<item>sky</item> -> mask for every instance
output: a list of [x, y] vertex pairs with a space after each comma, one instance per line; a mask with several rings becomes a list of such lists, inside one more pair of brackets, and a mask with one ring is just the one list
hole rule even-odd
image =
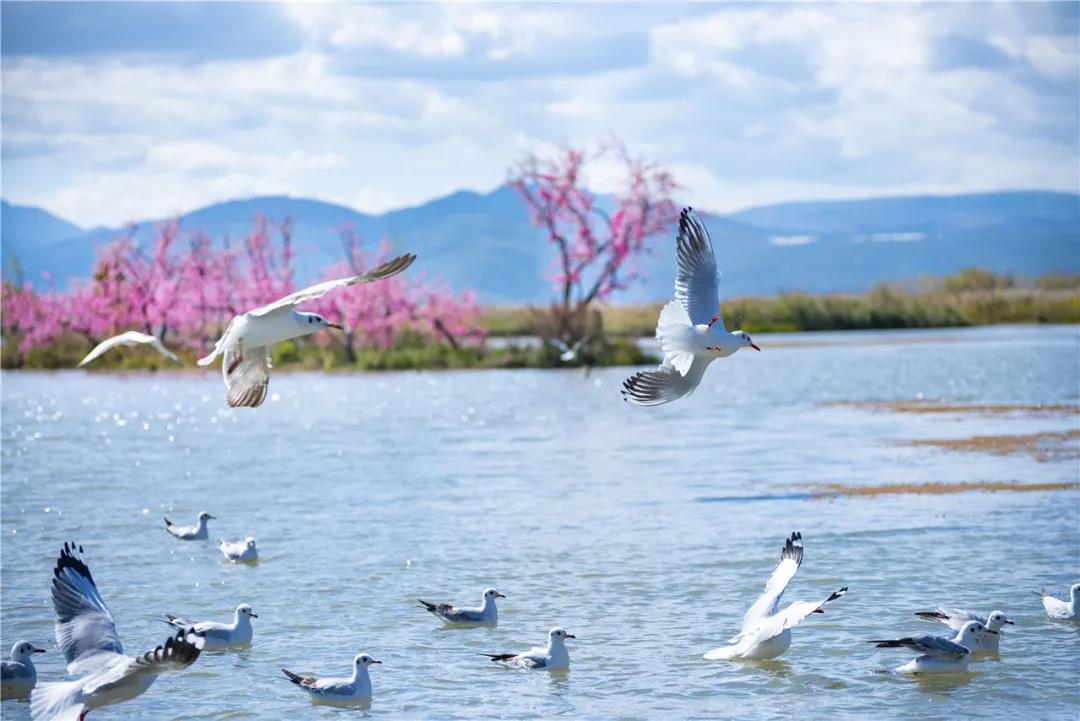
[[[783, 201], [1014, 189], [1080, 190], [1079, 3], [848, 4], [508, 3], [494, 4], [2, 3], [2, 196], [11, 202], [40, 206], [85, 227], [161, 217], [233, 198], [275, 193], [316, 198], [371, 212], [415, 205], [462, 188], [486, 192], [505, 181], [509, 166], [530, 152], [551, 153], [564, 144], [593, 148], [603, 137], [619, 137], [632, 152], [670, 167], [682, 187], [680, 200], [718, 212]], [[617, 168], [600, 162], [587, 178], [597, 191], [617, 189]]]

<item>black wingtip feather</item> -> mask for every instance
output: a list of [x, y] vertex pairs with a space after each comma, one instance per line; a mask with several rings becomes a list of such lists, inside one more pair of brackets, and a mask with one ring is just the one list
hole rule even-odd
[[[92, 576], [88, 567], [80, 557], [83, 552], [82, 546], [78, 546], [74, 542], [68, 543], [66, 541], [57, 560], [54, 570], [54, 583], [64, 569], [70, 568], [75, 572], [87, 578], [91, 583], [95, 585]], [[74, 552], [77, 547], [78, 555]]]
[[945, 619], [947, 616], [939, 611], [921, 611], [919, 612], [915, 612], [914, 615], [926, 619], [936, 620], [941, 619]]
[[517, 654], [480, 654], [480, 655], [488, 658], [494, 662], [506, 661], [515, 657]]
[[790, 559], [794, 560], [797, 566], [802, 564], [804, 550], [802, 544], [802, 537], [800, 532], [794, 531], [786, 541], [781, 554], [781, 560]]

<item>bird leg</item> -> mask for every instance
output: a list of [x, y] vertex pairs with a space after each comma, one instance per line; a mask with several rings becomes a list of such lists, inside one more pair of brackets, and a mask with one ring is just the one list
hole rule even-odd
[[718, 313], [714, 315], [713, 315], [708, 324], [707, 327], [711, 328], [720, 318], [722, 314]]

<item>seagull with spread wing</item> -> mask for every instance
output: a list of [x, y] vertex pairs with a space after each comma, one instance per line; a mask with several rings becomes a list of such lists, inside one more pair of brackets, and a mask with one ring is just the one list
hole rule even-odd
[[209, 366], [219, 355], [223, 355], [222, 373], [227, 390], [227, 404], [232, 407], [256, 407], [262, 404], [267, 394], [271, 364], [270, 348], [275, 344], [314, 333], [324, 328], [342, 328], [317, 314], [296, 310], [297, 305], [317, 299], [336, 289], [389, 278], [407, 269], [417, 257], [413, 254], [404, 254], [365, 273], [345, 278], [326, 281], [296, 292], [271, 303], [236, 316], [230, 322], [210, 353], [196, 362], [201, 366]]
[[697, 388], [708, 365], [715, 359], [730, 356], [745, 346], [761, 350], [743, 330], [727, 332], [720, 314], [717, 264], [709, 233], [690, 207], [681, 212], [677, 240], [677, 270], [675, 282], [675, 298], [662, 308], [656, 332], [665, 359], [657, 370], [639, 372], [624, 381], [622, 393], [626, 401], [635, 405], [652, 406], [664, 404], [689, 395]]
[[192, 631], [180, 631], [155, 648], [137, 657], [125, 655], [111, 614], [104, 602], [82, 557], [83, 547], [65, 543], [55, 566], [52, 587], [52, 599], [57, 618], [55, 625], [56, 640], [66, 659], [68, 673], [79, 678], [65, 682], [39, 683], [31, 695], [31, 713], [34, 721], [84, 721], [90, 710], [132, 699], [146, 691], [161, 673], [181, 670], [191, 665], [199, 656], [204, 644], [204, 637]]
[[792, 603], [781, 611], [779, 606], [782, 595], [799, 568], [803, 558], [802, 534], [795, 532], [787, 540], [781, 554], [781, 560], [771, 575], [762, 594], [745, 614], [739, 634], [729, 640], [730, 645], [711, 650], [703, 656], [708, 660], [732, 660], [743, 659], [760, 660], [776, 658], [785, 652], [791, 644], [791, 628], [813, 613], [824, 613], [824, 606], [844, 595], [849, 590], [845, 586], [821, 601]]
[[148, 345], [170, 360], [177, 363], [181, 362], [175, 354], [166, 348], [158, 337], [136, 331], [128, 331], [104, 340], [92, 349], [88, 355], [79, 362], [78, 367], [83, 367], [117, 346], [133, 347], [141, 345]]

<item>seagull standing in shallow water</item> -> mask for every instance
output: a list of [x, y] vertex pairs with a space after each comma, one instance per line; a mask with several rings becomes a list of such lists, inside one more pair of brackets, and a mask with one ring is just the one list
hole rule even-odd
[[181, 540], [206, 540], [208, 537], [207, 521], [213, 519], [217, 518], [204, 511], [199, 513], [196, 525], [192, 526], [179, 526], [172, 523], [168, 518], [164, 518], [165, 525], [165, 529], [168, 533]]
[[197, 633], [181, 631], [161, 645], [137, 657], [125, 656], [111, 613], [106, 606], [82, 557], [83, 549], [72, 543], [64, 545], [55, 567], [52, 585], [52, 600], [56, 615], [55, 630], [56, 640], [66, 659], [68, 672], [79, 677], [71, 682], [41, 682], [31, 693], [31, 713], [34, 721], [83, 721], [91, 710], [131, 699], [146, 691], [161, 673], [180, 670], [192, 664], [199, 656], [205, 640]]
[[534, 647], [525, 652], [518, 654], [509, 653], [505, 654], [480, 654], [489, 658], [494, 662], [502, 664], [510, 668], [533, 669], [539, 669], [553, 671], [569, 669], [569, 655], [565, 643], [566, 639], [575, 639], [574, 635], [569, 634], [561, 627], [554, 627], [549, 630], [547, 645], [542, 647]]
[[668, 302], [662, 309], [656, 331], [665, 358], [657, 370], [639, 372], [624, 381], [622, 393], [626, 401], [635, 405], [652, 406], [664, 404], [689, 395], [697, 388], [708, 365], [715, 359], [730, 356], [743, 347], [761, 350], [743, 330], [727, 332], [719, 310], [718, 270], [714, 251], [706, 229], [689, 207], [681, 212], [677, 241], [677, 271], [675, 283], [675, 300]]
[[275, 344], [314, 333], [324, 328], [335, 328], [341, 330], [341, 326], [330, 323], [320, 315], [296, 310], [296, 306], [321, 297], [335, 289], [389, 278], [408, 268], [417, 257], [412, 254], [406, 254], [380, 265], [364, 274], [323, 282], [291, 294], [271, 303], [236, 316], [230, 322], [210, 353], [196, 362], [201, 366], [209, 366], [219, 354], [223, 355], [222, 373], [227, 390], [227, 404], [232, 407], [256, 407], [262, 404], [266, 397], [271, 366], [270, 348]]
[[446, 603], [432, 603], [421, 599], [417, 599], [423, 608], [449, 624], [475, 626], [488, 625], [497, 626], [498, 614], [495, 598], [506, 598], [495, 589], [489, 588], [484, 591], [482, 605], [478, 607], [456, 607]]
[[1072, 585], [1070, 591], [1070, 601], [1066, 602], [1049, 595], [1045, 589], [1036, 594], [1040, 596], [1045, 612], [1049, 618], [1055, 620], [1067, 620], [1076, 621], [1080, 620], [1080, 583]]
[[12, 647], [9, 660], [5, 660], [0, 663], [0, 698], [8, 698], [25, 697], [35, 685], [37, 676], [33, 658], [34, 654], [45, 653], [46, 649], [36, 647], [28, 641], [19, 641]]
[[352, 676], [347, 678], [331, 678], [303, 677], [285, 669], [281, 669], [290, 682], [307, 692], [312, 700], [321, 703], [344, 703], [369, 701], [372, 696], [372, 688], [368, 667], [373, 664], [382, 664], [367, 654], [360, 654], [354, 658]]
[[976, 621], [967, 621], [953, 639], [937, 636], [907, 637], [899, 639], [869, 641], [880, 648], [908, 648], [922, 654], [894, 670], [899, 673], [912, 674], [935, 673], [953, 673], [966, 671], [971, 659], [971, 650], [982, 636], [989, 634], [997, 634]]
[[995, 633], [989, 634], [981, 634], [976, 637], [970, 650], [974, 653], [979, 652], [987, 652], [994, 653], [998, 651], [1004, 624], [1015, 625], [1014, 621], [1008, 619], [1002, 611], [994, 611], [987, 616], [976, 612], [959, 609], [938, 608], [934, 611], [922, 612], [916, 612], [915, 615], [928, 620], [934, 620], [946, 625], [954, 631], [961, 631], [968, 621], [977, 621]]
[[795, 531], [786, 542], [781, 554], [781, 560], [771, 575], [762, 594], [745, 614], [740, 632], [728, 641], [730, 645], [711, 650], [703, 656], [708, 660], [734, 660], [741, 659], [760, 660], [776, 658], [789, 649], [792, 634], [790, 629], [813, 613], [824, 613], [824, 606], [844, 595], [848, 589], [843, 587], [822, 601], [812, 602], [794, 602], [781, 611], [779, 605], [783, 593], [800, 566], [803, 558], [802, 536]]

